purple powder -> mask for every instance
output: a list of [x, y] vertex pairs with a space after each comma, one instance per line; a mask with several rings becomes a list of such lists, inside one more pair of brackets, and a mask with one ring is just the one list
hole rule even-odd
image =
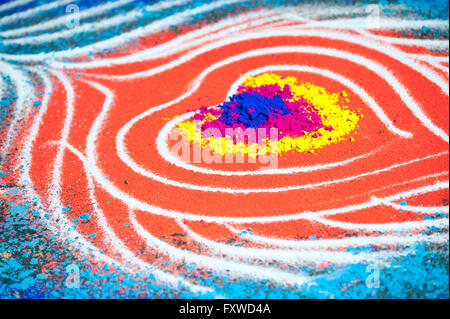
[[312, 137], [317, 137], [321, 135], [317, 129], [324, 128], [329, 131], [334, 129], [330, 126], [324, 127], [322, 120], [315, 107], [309, 103], [302, 97], [290, 102], [293, 97], [290, 86], [286, 84], [283, 89], [277, 84], [272, 84], [256, 87], [251, 87], [239, 86], [238, 93], [230, 97], [229, 101], [226, 101], [214, 108], [202, 106], [199, 113], [194, 116], [195, 120], [201, 121], [206, 118], [209, 113], [218, 118], [212, 121], [206, 121], [202, 126], [202, 131], [213, 128], [219, 130], [224, 137], [226, 128], [240, 129], [244, 130], [248, 128], [266, 128], [266, 136], [269, 136], [269, 130], [272, 128], [278, 128], [278, 139], [287, 136], [298, 137], [309, 133], [316, 132]]

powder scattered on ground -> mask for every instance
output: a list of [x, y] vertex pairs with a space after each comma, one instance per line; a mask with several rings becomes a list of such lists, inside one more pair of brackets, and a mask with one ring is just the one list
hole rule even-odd
[[[243, 84], [238, 88], [238, 92], [230, 97], [229, 100], [213, 107], [204, 106], [199, 109], [192, 119], [179, 123], [178, 127], [185, 136], [204, 147], [209, 146], [213, 151], [224, 155], [230, 153], [236, 154], [238, 150], [255, 157], [259, 151], [264, 152], [276, 149], [279, 153], [295, 150], [299, 152], [311, 152], [324, 146], [344, 140], [355, 141], [354, 137], [349, 135], [356, 129], [359, 119], [364, 116], [344, 105], [349, 101], [347, 92], [329, 93], [323, 88], [308, 82], [302, 84], [294, 77], [285, 77], [272, 73], [266, 73], [255, 77], [247, 77]], [[262, 138], [258, 139], [258, 133], [251, 135], [247, 129], [263, 129]], [[275, 137], [269, 133], [274, 127], [279, 134]], [[226, 129], [233, 129], [234, 136], [230, 136]]]

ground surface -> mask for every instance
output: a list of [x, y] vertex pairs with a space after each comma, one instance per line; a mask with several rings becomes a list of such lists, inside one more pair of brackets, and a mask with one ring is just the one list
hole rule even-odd
[[[152, 3], [137, 1], [45, 1], [17, 0], [0, 4], [1, 167], [0, 172], [0, 298], [174, 298], [448, 298], [448, 159], [449, 102], [448, 93], [448, 1], [385, 1], [354, 4], [350, 1], [164, 1]], [[276, 161], [249, 163], [209, 162], [194, 144], [187, 146], [188, 156], [172, 151], [184, 143], [171, 138], [177, 124], [189, 119], [198, 108], [221, 105], [245, 83], [246, 77], [264, 74], [278, 74], [278, 83], [290, 76], [310, 85], [302, 94], [320, 87], [325, 91], [311, 92], [311, 107], [344, 105], [349, 111], [331, 123], [344, 132], [336, 138], [298, 136], [297, 149], [277, 152]], [[349, 130], [342, 129], [348, 119]]]

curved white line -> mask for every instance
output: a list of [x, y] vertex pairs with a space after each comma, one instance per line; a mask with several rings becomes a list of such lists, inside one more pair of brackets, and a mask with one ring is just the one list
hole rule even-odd
[[371, 33], [364, 30], [360, 30], [360, 33], [366, 35], [366, 36], [385, 43], [386, 42], [393, 44], [416, 46], [441, 49], [449, 49], [449, 40], [427, 39], [403, 38], [399, 38], [386, 36], [382, 36]]
[[[61, 26], [66, 24], [67, 20], [67, 16], [63, 16], [48, 21], [33, 25], [5, 31], [0, 32], [0, 36], [5, 37], [13, 37], [22, 36], [28, 33], [51, 29]], [[101, 14], [106, 11], [120, 7], [132, 2], [134, 0], [119, 0], [110, 2], [86, 9], [79, 12], [79, 16], [80, 20], [86, 18], [92, 17]]]
[[[67, 57], [73, 57], [94, 52], [99, 52], [105, 49], [109, 49], [113, 47], [117, 47], [125, 43], [133, 40], [137, 38], [184, 22], [191, 17], [195, 15], [214, 10], [228, 4], [233, 4], [242, 0], [221, 0], [219, 1], [197, 7], [193, 9], [188, 9], [184, 11], [156, 21], [150, 24], [116, 36], [109, 39], [100, 41], [95, 43], [73, 49], [64, 50], [56, 52], [46, 53], [28, 54], [14, 55], [1, 53], [0, 56], [17, 61], [43, 61], [47, 59], [51, 59]], [[52, 62], [51, 65], [54, 67], [59, 67]]]
[[7, 135], [3, 141], [0, 150], [4, 155], [7, 151], [14, 137], [17, 125], [20, 117], [27, 116], [29, 112], [29, 108], [27, 108], [25, 104], [30, 102], [30, 97], [33, 90], [30, 88], [29, 81], [27, 81], [25, 74], [20, 70], [13, 66], [7, 63], [0, 61], [0, 67], [2, 68], [2, 72], [8, 73], [11, 77], [15, 85], [17, 99], [14, 103], [14, 109], [12, 118], [8, 128]]
[[418, 54], [408, 53], [409, 58], [410, 57], [413, 57], [417, 59], [426, 61], [431, 62], [444, 62], [449, 63], [449, 56], [435, 56], [427, 54]]
[[[394, 47], [388, 45], [381, 47], [379, 43], [366, 37], [328, 30], [304, 30], [309, 24], [304, 24], [299, 26], [281, 28], [276, 30], [267, 30], [263, 32], [248, 33], [221, 40], [190, 52], [190, 53], [169, 63], [172, 67], [183, 63], [199, 55], [226, 45], [253, 39], [259, 39], [280, 36], [292, 37], [311, 36], [343, 41], [357, 45], [361, 45], [384, 54], [411, 68], [426, 76], [448, 95], [449, 91], [448, 82], [435, 72], [424, 66], [409, 59], [405, 59], [406, 53]], [[108, 59], [106, 62], [96, 61], [78, 64], [60, 63], [55, 61], [53, 65], [58, 67], [73, 68], [83, 68], [104, 66], [109, 64]], [[112, 61], [116, 64], [121, 62], [128, 63], [145, 60], [145, 55], [125, 57]], [[126, 75], [120, 75], [114, 76], [108, 75], [102, 76], [111, 79], [130, 79], [150, 71], [144, 71]], [[178, 48], [178, 52], [189, 49], [189, 42], [186, 48], [181, 42]], [[155, 58], [153, 53], [149, 51], [149, 59]], [[151, 70], [155, 71], [161, 72], [162, 66]], [[164, 52], [160, 52], [158, 57], [165, 56]], [[169, 51], [168, 55], [176, 52]], [[14, 55], [9, 58], [17, 58]], [[33, 59], [33, 56], [27, 57]]]
[[[197, 215], [189, 213], [184, 213], [160, 208], [141, 201], [121, 191], [109, 181], [101, 170], [96, 164], [97, 160], [97, 156], [95, 152], [96, 134], [106, 114], [106, 111], [96, 119], [96, 123], [91, 128], [87, 154], [87, 164], [88, 170], [99, 184], [103, 188], [114, 197], [127, 204], [131, 209], [144, 211], [159, 215], [175, 218], [198, 221], [234, 223], [238, 224], [243, 223], [268, 223], [278, 221], [284, 221], [302, 219], [313, 212], [303, 212], [295, 214], [282, 214], [275, 216], [245, 217], [227, 217], [208, 215]], [[335, 214], [358, 210], [378, 206], [379, 202], [373, 200], [360, 204], [352, 205], [345, 207], [329, 209], [313, 213], [320, 215]], [[441, 182], [436, 184], [397, 194], [386, 198], [387, 199], [395, 200], [402, 197], [441, 189], [442, 188], [448, 188], [448, 182]]]
[[[144, 262], [134, 255], [121, 241], [115, 234], [110, 227], [100, 207], [95, 209], [98, 220], [98, 223], [107, 237], [115, 248], [127, 258], [145, 270], [149, 270], [164, 281], [174, 284], [180, 282], [194, 291], [199, 291], [206, 292], [211, 291], [211, 289], [194, 285], [188, 281], [179, 279], [175, 276], [159, 270], [155, 268], [146, 262]], [[95, 82], [89, 81], [85, 81], [90, 85], [104, 94], [105, 100], [102, 109], [107, 110], [114, 100], [114, 97], [111, 91], [105, 87]], [[88, 181], [88, 185], [91, 201], [96, 202], [94, 191], [94, 185], [90, 174], [86, 174]], [[73, 153], [79, 153], [76, 149], [70, 146]], [[86, 160], [81, 162], [86, 166]], [[83, 157], [80, 152], [80, 159]]]
[[[247, 276], [254, 276], [257, 272], [256, 278], [261, 278], [266, 279], [267, 276], [273, 280], [285, 283], [284, 280], [289, 279], [289, 283], [303, 284], [305, 279], [296, 277], [293, 275], [275, 270], [275, 272], [271, 269], [267, 270], [257, 266], [249, 265], [227, 261], [219, 261], [211, 257], [193, 254], [173, 247], [171, 245], [167, 244], [151, 235], [139, 224], [136, 221], [133, 213], [130, 213], [130, 219], [137, 233], [146, 240], [147, 244], [169, 254], [172, 258], [187, 260], [192, 263], [204, 266], [209, 266], [213, 264], [216, 266], [219, 264], [219, 268], [223, 271], [243, 272]], [[79, 153], [75, 148], [67, 144], [64, 145], [72, 152]], [[87, 163], [82, 154], [78, 154], [80, 159], [86, 165]]]
[[10, 23], [15, 21], [19, 19], [24, 19], [37, 14], [63, 6], [73, 1], [74, 0], [59, 0], [57, 1], [56, 1], [45, 4], [29, 9], [25, 11], [16, 13], [0, 18], [0, 25], [2, 25]]
[[[179, 213], [158, 208], [130, 197], [118, 189], [105, 179], [104, 175], [96, 165], [97, 159], [95, 150], [96, 136], [105, 118], [108, 111], [108, 107], [105, 107], [97, 118], [90, 130], [88, 137], [87, 152], [87, 160], [89, 163], [88, 167], [90, 171], [102, 187], [108, 190], [111, 194], [117, 198], [119, 198], [125, 202], [132, 208], [140, 209], [146, 211], [151, 211], [172, 217], [177, 217], [194, 220], [209, 219], [210, 217]], [[221, 218], [225, 221], [237, 220], [234, 218]], [[280, 216], [270, 216], [269, 219], [276, 218]], [[245, 218], [237, 219], [240, 220], [245, 220]], [[264, 220], [264, 218], [259, 218], [259, 220]], [[375, 207], [378, 204], [374, 203]], [[292, 215], [288, 218], [293, 218]]]
[[224, 244], [210, 240], [196, 233], [182, 222], [178, 219], [177, 223], [190, 237], [215, 251], [220, 255], [224, 254], [229, 256], [248, 259], [249, 258], [255, 258], [263, 260], [276, 260], [295, 263], [308, 262], [324, 262], [322, 261], [332, 262], [338, 264], [355, 263], [386, 258], [392, 255], [392, 252], [388, 253], [384, 252], [376, 253], [366, 253], [364, 252], [354, 253], [346, 251], [318, 251], [304, 250], [300, 251], [283, 249], [257, 248], [241, 247]]
[[[107, 237], [113, 235], [109, 238], [116, 249], [118, 245], [120, 253], [124, 253], [125, 257], [148, 270], [150, 270], [159, 277], [173, 284], [179, 283], [182, 280], [166, 274], [153, 268], [149, 268], [147, 263], [138, 260], [128, 252], [127, 248], [124, 248], [122, 243], [117, 238], [107, 224], [106, 219], [101, 214], [96, 214], [99, 219], [99, 224], [104, 224], [108, 227], [103, 227]], [[63, 227], [70, 224], [62, 213], [61, 206], [55, 204], [56, 198], [53, 206], [55, 215], [53, 220], [60, 220], [59, 225], [62, 226], [63, 234], [69, 236], [64, 239], [71, 238], [77, 242], [81, 243], [83, 247], [87, 247], [91, 249], [97, 257], [98, 249], [94, 247], [81, 236], [71, 229], [71, 227]], [[38, 132], [39, 127], [41, 124], [42, 118], [47, 109], [49, 97], [47, 89], [44, 96], [44, 104], [40, 110], [36, 119], [33, 124], [32, 131], [24, 149], [27, 153], [31, 152], [32, 146]], [[68, 112], [65, 123], [64, 128], [70, 128], [70, 124], [72, 117], [73, 108], [70, 106], [73, 102], [73, 93], [70, 84], [62, 73], [55, 72], [59, 80], [61, 80], [67, 91]], [[243, 267], [247, 274], [255, 270], [265, 277], [269, 273], [258, 266], [247, 266], [230, 262], [224, 262], [220, 264], [227, 269], [239, 269], [240, 272]], [[278, 276], [278, 279], [284, 280], [288, 279], [290, 284], [294, 278], [294, 283], [303, 283], [304, 281], [287, 273], [276, 271], [270, 271], [270, 273], [275, 273], [271, 276]], [[106, 88], [94, 82], [87, 82], [92, 86], [105, 94], [105, 108], [112, 103], [112, 96]], [[61, 141], [61, 147], [67, 147], [67, 129], [63, 129]], [[195, 291], [211, 291], [185, 282], [184, 284]], [[76, 155], [85, 163], [83, 156], [79, 151], [72, 147], [70, 151]], [[101, 259], [115, 264], [117, 262], [100, 253]], [[90, 196], [95, 196], [93, 192], [93, 184], [90, 178], [88, 187], [91, 191]], [[195, 257], [196, 262], [203, 260], [212, 260], [208, 257]], [[29, 175], [29, 161], [26, 161], [27, 165], [26, 174]], [[46, 88], [50, 87], [49, 80], [45, 79]], [[159, 240], [155, 239], [157, 247], [162, 244]], [[62, 156], [57, 156], [57, 162], [62, 161]], [[59, 196], [57, 192], [54, 196]], [[61, 226], [57, 229], [61, 231]], [[144, 236], [148, 241], [148, 236]], [[55, 164], [55, 170], [58, 165]], [[57, 173], [53, 175], [59, 176]]]
[[383, 17], [379, 17], [376, 25], [369, 20], [368, 17], [360, 17], [351, 19], [347, 18], [312, 20], [310, 24], [311, 27], [332, 28], [337, 28], [361, 31], [362, 30], [408, 30], [425, 27], [430, 28], [435, 28], [443, 30], [448, 29], [448, 21], [442, 19], [420, 20], [406, 20], [397, 18]]
[[164, 184], [182, 188], [186, 188], [192, 190], [208, 192], [218, 192], [232, 194], [268, 193], [279, 192], [283, 192], [295, 190], [316, 188], [329, 185], [352, 181], [361, 178], [393, 170], [394, 169], [405, 166], [425, 160], [438, 157], [449, 154], [448, 152], [443, 152], [441, 153], [435, 154], [401, 163], [396, 164], [380, 169], [374, 170], [370, 172], [350, 176], [343, 178], [328, 181], [310, 184], [270, 188], [232, 188], [218, 187], [202, 186], [170, 180], [150, 172], [142, 169], [143, 168], [132, 167], [136, 172], [146, 177], [148, 177]]
[[163, 9], [185, 3], [185, 0], [171, 0], [173, 1], [160, 2], [150, 6], [147, 6], [139, 10], [132, 10], [125, 14], [121, 13], [109, 18], [100, 21], [96, 21], [89, 23], [84, 23], [75, 28], [55, 32], [51, 32], [39, 35], [26, 37], [22, 38], [8, 39], [3, 40], [4, 45], [18, 44], [22, 45], [47, 43], [56, 40], [72, 37], [76, 34], [81, 34], [81, 33], [98, 31], [127, 22], [135, 21], [144, 15], [144, 11], [148, 12], [153, 11], [160, 11]]
[[269, 279], [284, 284], [297, 285], [301, 285], [312, 279], [312, 277], [301, 276], [278, 270], [271, 268], [257, 266], [223, 260], [189, 252], [182, 249], [178, 249], [158, 239], [145, 230], [144, 228], [137, 220], [134, 212], [130, 211], [130, 219], [135, 230], [149, 245], [159, 247], [170, 256], [176, 259], [203, 266], [211, 267], [215, 270], [226, 272], [230, 271], [241, 277], [243, 276], [258, 279]]
[[[52, 220], [48, 226], [55, 233], [62, 231], [61, 240], [70, 239], [70, 244], [75, 246], [78, 249], [92, 253], [100, 260], [113, 264], [118, 264], [126, 271], [131, 267], [105, 255], [95, 246], [75, 230], [72, 229], [73, 225], [65, 216], [62, 210], [62, 206], [59, 197], [60, 188], [51, 192], [51, 210], [53, 213]], [[194, 292], [209, 292], [211, 289], [195, 285], [157, 269], [135, 257], [120, 241], [110, 229], [102, 212], [95, 208], [96, 215], [98, 219], [99, 225], [103, 230], [103, 232], [117, 251], [140, 268], [144, 270], [150, 271], [160, 279], [165, 282], [175, 285], [180, 283], [189, 288]], [[23, 163], [24, 167], [24, 171], [21, 179], [27, 187], [27, 191], [31, 194], [33, 198], [38, 198], [31, 184], [31, 179], [29, 173], [31, 161], [31, 154], [34, 142], [37, 136], [39, 129], [42, 124], [42, 119], [47, 110], [51, 85], [50, 81], [44, 73], [44, 84], [46, 89], [44, 95], [43, 102], [37, 116], [32, 125], [29, 136], [24, 145], [23, 151], [24, 157]], [[62, 170], [62, 165], [64, 149], [67, 145], [68, 131], [69, 133], [73, 114], [73, 92], [72, 87], [63, 73], [53, 72], [63, 84], [67, 95], [67, 113], [61, 139], [59, 151], [55, 161], [54, 176], [54, 185], [59, 185], [60, 178], [60, 174], [55, 174], [55, 169]], [[91, 177], [87, 174], [89, 192], [91, 199], [95, 203], [94, 189]], [[71, 152], [78, 156], [83, 156], [76, 149], [72, 147]], [[101, 86], [95, 87], [101, 91]], [[112, 101], [107, 101], [104, 103], [109, 103]]]
[[[379, 65], [375, 64], [371, 67], [369, 66], [372, 62], [360, 56], [332, 49], [324, 49], [312, 47], [293, 46], [291, 47], [280, 47], [252, 50], [224, 60], [213, 65], [204, 70], [197, 78], [194, 82], [192, 87], [186, 93], [171, 101], [152, 108], [135, 117], [121, 128], [116, 138], [116, 145], [119, 156], [125, 163], [131, 166], [132, 162], [127, 153], [124, 144], [124, 140], [127, 133], [136, 122], [151, 114], [181, 101], [190, 95], [199, 87], [201, 82], [206, 76], [210, 72], [220, 67], [245, 58], [262, 55], [278, 53], [297, 52], [301, 52], [323, 54], [335, 57], [340, 57], [360, 64], [370, 69], [384, 78], [393, 88], [402, 99], [415, 116], [432, 132], [447, 142], [449, 139], [447, 134], [433, 123], [423, 112], [414, 99], [410, 96], [408, 92], [390, 72]], [[141, 174], [147, 174], [141, 168], [136, 165], [133, 168]], [[153, 74], [162, 71], [160, 67], [149, 71]], [[161, 68], [167, 69], [171, 64], [171, 62]], [[145, 75], [149, 75], [148, 71], [144, 71]], [[139, 76], [143, 76], [142, 71]], [[181, 63], [177, 61], [175, 64]]]
[[[139, 270], [150, 272], [164, 282], [175, 285], [177, 284], [181, 284], [195, 292], [210, 292], [213, 290], [209, 287], [203, 287], [193, 284], [186, 280], [158, 269], [154, 266], [142, 260], [138, 257], [130, 250], [126, 246], [116, 235], [110, 226], [101, 208], [99, 208], [95, 195], [94, 184], [90, 174], [86, 172], [90, 199], [94, 206], [93, 210], [97, 218], [97, 222], [106, 238], [107, 242], [109, 242], [115, 251], [128, 261], [134, 263], [132, 264], [138, 266]], [[69, 150], [80, 159], [83, 165], [86, 165], [83, 154], [75, 148], [67, 143], [61, 144]], [[88, 83], [99, 90], [103, 92], [106, 88], [96, 83]], [[109, 103], [106, 100], [105, 103]]]
[[12, 9], [18, 6], [23, 6], [33, 1], [34, 0], [17, 0], [15, 1], [10, 1], [4, 4], [0, 5], [0, 12], [1, 12]]
[[5, 81], [4, 82], [3, 77], [0, 73], [0, 99], [3, 99], [5, 88], [5, 83], [4, 85]]
[[[54, 70], [52, 72], [59, 80], [63, 85], [65, 89], [67, 97], [67, 104], [66, 117], [64, 121], [64, 125], [61, 134], [60, 143], [62, 144], [67, 143], [72, 123], [74, 112], [74, 91], [70, 81], [63, 72]], [[54, 198], [57, 202], [61, 202], [58, 200], [61, 186], [60, 184], [62, 168], [64, 157], [65, 149], [63, 146], [59, 146], [53, 166], [52, 178], [50, 194], [49, 198]]]
[[[99, 59], [93, 61], [68, 63], [60, 62], [55, 61], [54, 67], [73, 68], [80, 68], [85, 69], [90, 68], [107, 67], [140, 61], [147, 61], [169, 56], [203, 44], [215, 41], [235, 32], [258, 25], [274, 21], [278, 21], [282, 18], [274, 14], [273, 10], [262, 10], [255, 13], [248, 13], [234, 17], [227, 18], [219, 22], [212, 25], [208, 25], [197, 30], [191, 31], [159, 45], [128, 55], [119, 57]], [[245, 23], [248, 25], [241, 25]]]
[[449, 222], [448, 218], [441, 218], [434, 220], [411, 221], [401, 222], [392, 222], [384, 224], [353, 223], [349, 222], [334, 221], [326, 218], [318, 217], [320, 216], [314, 217], [310, 216], [308, 219], [321, 223], [328, 226], [354, 230], [357, 229], [371, 231], [387, 232], [392, 231], [401, 231], [418, 229], [422, 229], [428, 227], [444, 228], [449, 227]]
[[[380, 199], [379, 202], [387, 206], [400, 210], [426, 214], [445, 213], [449, 214], [449, 206], [428, 206], [430, 207], [422, 206], [418, 206], [402, 205], [394, 203], [390, 201]], [[376, 196], [374, 199], [377, 200]]]
[[[373, 173], [378, 173], [398, 167], [413, 163], [421, 159], [412, 160], [404, 163], [393, 165], [383, 169], [376, 170], [371, 173], [365, 173], [350, 177], [322, 183], [306, 185], [300, 185], [287, 187], [255, 189], [242, 189], [202, 186], [174, 181], [160, 176], [139, 166], [128, 154], [125, 144], [125, 137], [134, 124], [155, 112], [168, 107], [177, 103], [189, 96], [198, 88], [206, 76], [208, 74], [219, 67], [239, 60], [241, 56], [246, 57], [261, 54], [267, 54], [274, 51], [267, 49], [265, 50], [254, 50], [225, 60], [209, 67], [200, 74], [194, 82], [193, 86], [184, 94], [170, 102], [156, 106], [140, 114], [132, 119], [120, 129], [116, 139], [117, 152], [122, 161], [137, 173], [165, 184], [194, 190], [214, 192], [237, 193], [277, 192], [322, 186], [334, 183], [348, 181], [369, 175]], [[337, 74], [327, 70], [308, 67], [279, 65], [281, 66], [270, 66], [266, 69], [278, 68], [282, 70], [293, 70], [311, 72], [320, 74], [338, 80], [343, 83], [369, 102], [368, 104], [374, 111], [385, 125], [392, 131], [403, 137], [408, 137], [410, 133], [397, 129], [374, 100], [361, 88], [349, 80]], [[158, 136], [157, 141], [158, 150], [163, 158], [169, 157], [168, 153], [164, 149], [166, 135], [169, 133], [167, 125], [164, 132]], [[297, 47], [287, 47], [289, 52], [296, 52]], [[267, 70], [263, 67], [255, 70], [256, 74]], [[441, 155], [449, 153], [443, 152], [435, 155]], [[422, 122], [427, 121], [422, 118], [419, 118]], [[235, 82], [236, 87], [240, 80]], [[231, 91], [236, 90], [232, 86]], [[174, 123], [175, 119], [168, 123]], [[434, 132], [437, 136], [439, 132]], [[277, 47], [276, 52], [280, 51]]]
[[[74, 249], [81, 249], [98, 260], [114, 265], [118, 264], [115, 260], [101, 253], [99, 249], [89, 242], [71, 227], [70, 224], [62, 210], [62, 205], [54, 202], [54, 210], [52, 210], [53, 215], [49, 218], [45, 216], [49, 209], [45, 209], [39, 200], [37, 209], [40, 213], [40, 217], [49, 222], [45, 224], [55, 235]], [[42, 104], [37, 115], [32, 124], [29, 135], [24, 143], [23, 154], [21, 161], [23, 167], [23, 171], [20, 179], [24, 187], [27, 198], [31, 201], [35, 202], [39, 197], [33, 187], [30, 176], [31, 154], [34, 143], [38, 134], [39, 129], [41, 125], [42, 119], [48, 108], [49, 95], [51, 90], [51, 82], [47, 75], [42, 74], [45, 91]]]
[[444, 242], [448, 241], [448, 237], [444, 234], [420, 235], [411, 235], [407, 236], [397, 235], [362, 236], [352, 237], [347, 237], [328, 239], [293, 240], [269, 237], [267, 237], [239, 230], [229, 225], [225, 224], [226, 227], [235, 234], [254, 242], [281, 247], [297, 249], [333, 249], [353, 247], [363, 247], [373, 245], [401, 245], [410, 246], [418, 241], [433, 242]]
[[50, 77], [45, 73], [43, 73], [36, 70], [32, 70], [39, 74], [43, 81], [44, 91], [41, 105], [37, 114], [30, 128], [30, 132], [23, 145], [22, 152], [23, 155], [22, 160], [24, 167], [24, 171], [21, 182], [22, 184], [26, 184], [31, 182], [29, 171], [32, 159], [32, 155], [31, 155], [34, 143], [37, 136], [44, 116], [47, 111], [52, 87]]

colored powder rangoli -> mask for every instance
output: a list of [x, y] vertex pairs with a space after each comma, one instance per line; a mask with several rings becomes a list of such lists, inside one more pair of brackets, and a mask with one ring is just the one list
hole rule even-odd
[[[287, 299], [291, 299], [449, 298], [449, 1], [438, 0], [347, 1], [247, 0], [106, 0], [0, 0], [0, 299], [156, 298], [174, 300], [179, 306], [162, 309], [170, 317], [189, 315], [214, 317], [214, 313], [267, 313], [264, 303], [275, 317], [279, 315], [272, 302], [231, 302], [224, 299]], [[207, 303], [177, 300], [219, 298], [219, 309]]]
[[[330, 144], [345, 140], [353, 141], [359, 119], [364, 116], [357, 110], [353, 110], [349, 105], [350, 101], [346, 92], [330, 93], [324, 88], [308, 82], [303, 83], [293, 76], [283, 77], [274, 73], [265, 73], [258, 76], [249, 76], [233, 95], [226, 101], [216, 106], [202, 106], [192, 118], [178, 124], [178, 128], [185, 137], [203, 147], [210, 147], [213, 152], [223, 155], [230, 153], [242, 152], [252, 157], [264, 152], [275, 150], [279, 153], [294, 151], [311, 153]], [[252, 134], [252, 129], [258, 129], [257, 133]]]

